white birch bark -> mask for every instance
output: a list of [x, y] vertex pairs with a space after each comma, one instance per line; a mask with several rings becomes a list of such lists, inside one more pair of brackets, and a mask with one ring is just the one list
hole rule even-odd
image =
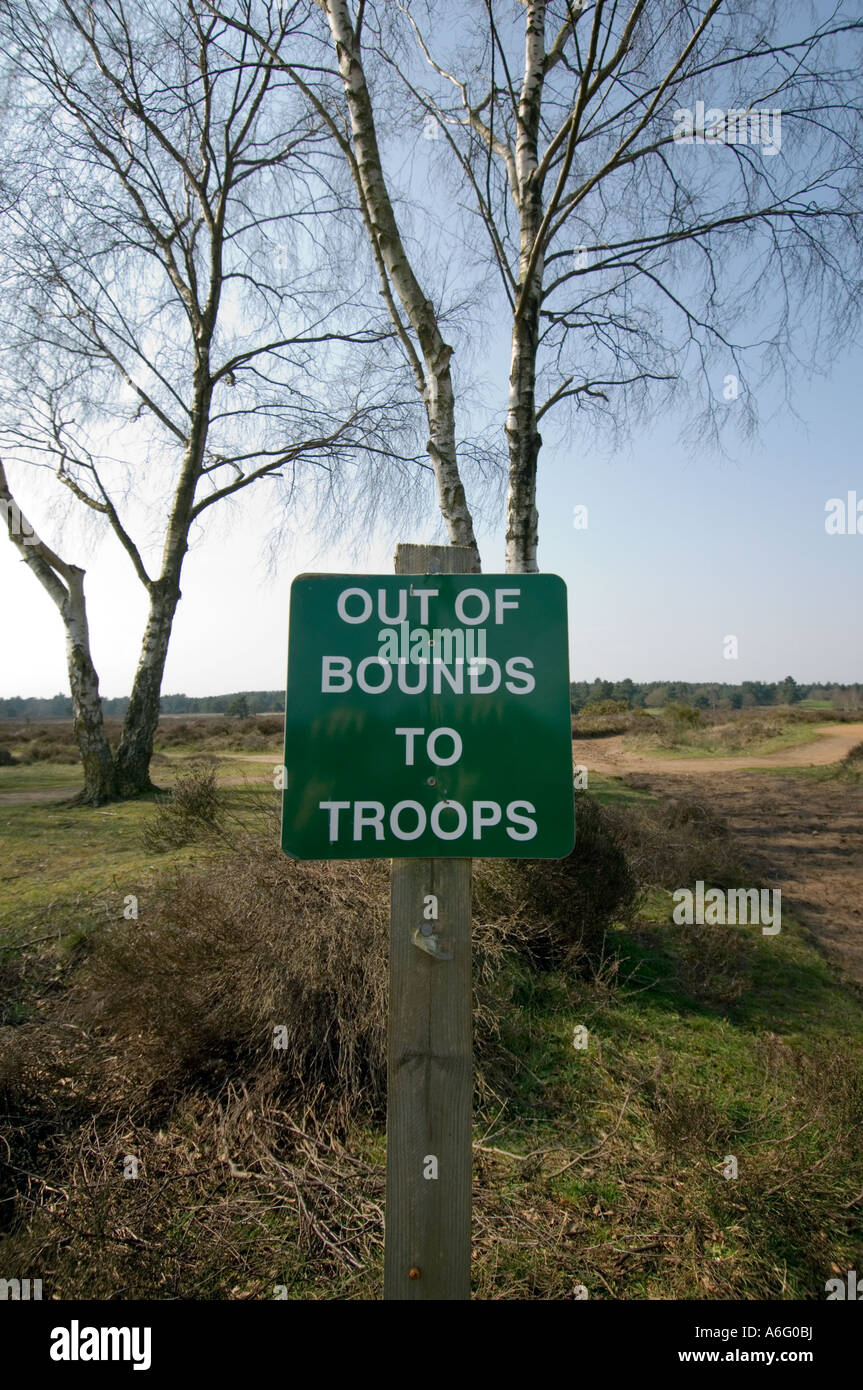
[[434, 308], [418, 281], [404, 247], [385, 180], [377, 140], [373, 109], [365, 77], [360, 50], [347, 0], [318, 0], [328, 21], [346, 97], [355, 155], [353, 172], [375, 246], [417, 338], [422, 356], [422, 392], [429, 428], [428, 450], [436, 481], [439, 504], [451, 544], [470, 547], [476, 554], [475, 570], [480, 570], [480, 559], [471, 516], [459, 470], [455, 434], [455, 404], [450, 364], [452, 349], [442, 337]]
[[538, 514], [536, 504], [537, 463], [542, 441], [536, 425], [536, 367], [544, 264], [542, 253], [536, 254], [535, 244], [542, 221], [542, 189], [538, 174], [538, 143], [545, 61], [545, 0], [527, 4], [524, 73], [519, 99], [515, 159], [516, 186], [514, 190], [520, 221], [519, 275], [513, 319], [509, 392], [506, 431], [509, 454], [509, 481], [507, 497], [506, 570], [514, 574], [537, 571]]
[[209, 345], [221, 290], [221, 275], [216, 275], [211, 286], [210, 301], [202, 318], [194, 385], [193, 423], [169, 518], [159, 577], [147, 584], [150, 601], [147, 623], [116, 757], [117, 778], [122, 796], [135, 796], [153, 789], [150, 768], [160, 712], [160, 694], [175, 612], [181, 596], [180, 581], [194, 509], [196, 488], [201, 476], [208, 434], [213, 390], [210, 374]]
[[43, 542], [21, 512], [10, 490], [2, 462], [0, 462], [0, 503], [5, 511], [9, 538], [57, 607], [65, 627], [67, 665], [73, 709], [74, 733], [80, 752], [84, 777], [84, 789], [74, 800], [76, 804], [100, 805], [116, 796], [117, 788], [114, 760], [104, 729], [98, 677], [91, 655], [84, 586], [84, 569], [65, 562]]

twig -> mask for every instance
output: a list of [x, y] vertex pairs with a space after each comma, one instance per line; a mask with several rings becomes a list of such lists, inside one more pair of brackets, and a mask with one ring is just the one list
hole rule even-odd
[[[3, 951], [11, 951], [24, 950], [34, 945], [44, 941], [55, 939], [55, 933], [53, 932], [33, 939], [27, 942], [4, 946], [0, 948]], [[57, 941], [61, 939], [61, 929], [58, 929], [56, 936]]]
[[556, 1178], [583, 1159], [595, 1156], [618, 1130], [622, 1121], [631, 1094], [629, 1090], [626, 1095], [617, 1120], [614, 1126], [594, 1148], [577, 1155], [568, 1163], [564, 1167], [549, 1175], [548, 1180]]

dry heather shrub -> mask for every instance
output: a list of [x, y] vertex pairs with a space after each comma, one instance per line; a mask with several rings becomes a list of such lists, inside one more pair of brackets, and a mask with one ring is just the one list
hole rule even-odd
[[[352, 1120], [382, 1114], [384, 1100], [389, 869], [387, 862], [302, 864], [283, 857], [273, 836], [264, 843], [245, 840], [238, 851], [204, 868], [175, 875], [135, 922], [113, 923], [91, 939], [92, 952], [52, 1017], [18, 1029], [0, 1067], [0, 1110], [11, 1117], [8, 1179], [0, 1171], [0, 1219], [16, 1217], [18, 1262], [50, 1257], [53, 1289], [66, 1297], [83, 1290], [93, 1297], [262, 1296], [285, 1257], [285, 1241], [320, 1271], [365, 1267], [380, 1243], [382, 1171], [353, 1156], [344, 1142]], [[511, 903], [502, 920], [477, 923], [475, 1022], [479, 1086], [500, 1019], [495, 992], [504, 964], [525, 944], [529, 929]], [[122, 1181], [122, 1158], [131, 1153], [142, 1160], [148, 1184]], [[285, 1027], [287, 1047], [273, 1049], [273, 1028]], [[203, 1241], [196, 1224], [197, 1211], [205, 1214]]]
[[192, 1085], [218, 1089], [231, 1075], [248, 1075], [263, 1068], [277, 1072], [286, 1090], [312, 1094], [322, 1085], [348, 1109], [364, 1100], [375, 1106], [382, 1100], [385, 1063], [385, 995], [387, 956], [387, 867], [382, 864], [300, 864], [283, 857], [277, 847], [249, 841], [237, 852], [201, 869], [176, 874], [137, 923], [112, 926], [103, 932], [74, 996], [75, 1017], [94, 1021], [126, 1045], [128, 1081], [141, 1101]]
[[[22, 1000], [26, 992], [26, 986], [22, 960], [20, 955], [0, 948], [0, 1028], [9, 1023], [13, 1023]], [[0, 1052], [0, 1069], [3, 1061], [2, 1052]]]
[[155, 743], [160, 747], [188, 744], [201, 741], [208, 735], [208, 728], [202, 723], [193, 723], [189, 721], [172, 718], [168, 719], [162, 718], [159, 724]]
[[[200, 870], [178, 873], [138, 922], [107, 927], [95, 947], [82, 981], [73, 989], [73, 1017], [120, 1042], [127, 1083], [140, 1104], [158, 1103], [173, 1090], [196, 1086], [213, 1091], [238, 1074], [307, 1101], [314, 1097], [346, 1115], [357, 1108], [382, 1109], [385, 1095], [389, 888], [389, 865], [385, 862], [306, 864], [288, 860], [274, 844], [250, 841], [238, 852]], [[491, 987], [509, 954], [524, 942], [528, 929], [515, 920], [478, 926], [476, 934], [477, 995], [476, 1022], [479, 1053], [496, 1037], [497, 1020], [490, 998]]]
[[[290, 860], [278, 850], [276, 823], [266, 841], [246, 836], [230, 854], [199, 868], [176, 873], [137, 921], [104, 928], [69, 998], [74, 1022], [111, 1036], [132, 1092], [144, 1106], [190, 1085], [216, 1090], [230, 1078], [273, 1075], [287, 1094], [308, 1098], [319, 1093], [346, 1113], [358, 1107], [381, 1108], [385, 1094], [389, 892], [389, 863], [382, 861], [303, 863]], [[481, 861], [477, 862], [474, 925], [476, 1051], [480, 1069], [495, 1046], [501, 1002], [497, 984], [507, 962], [518, 956], [533, 963], [585, 965], [601, 954], [601, 938], [609, 919], [633, 900], [635, 887], [623, 854], [609, 835], [598, 807], [581, 798], [575, 852], [561, 863]]]
[[729, 1005], [742, 996], [750, 987], [756, 950], [755, 942], [751, 936], [744, 935], [744, 930], [731, 927], [697, 924], [683, 928], [679, 973], [682, 985], [693, 998], [712, 1004]]
[[63, 764], [76, 763], [80, 760], [78, 748], [68, 735], [59, 734], [55, 735], [43, 735], [31, 740], [23, 747], [19, 760], [24, 763], [47, 762]]
[[673, 1154], [709, 1153], [723, 1146], [717, 1135], [724, 1126], [722, 1117], [710, 1097], [703, 1092], [664, 1083], [657, 1090], [653, 1100], [652, 1128], [659, 1148]]
[[691, 826], [697, 832], [706, 836], [728, 836], [728, 822], [705, 803], [696, 799], [683, 797], [668, 801], [664, 808], [662, 818], [666, 826], [673, 829]]
[[144, 824], [141, 831], [141, 838], [145, 848], [153, 852], [160, 852], [183, 846], [206, 837], [218, 826], [224, 810], [225, 796], [217, 784], [215, 766], [212, 760], [202, 758], [189, 766], [188, 770], [178, 776], [170, 796], [160, 802], [153, 814]]
[[633, 712], [613, 714], [596, 714], [584, 711], [571, 719], [571, 730], [573, 738], [580, 739], [608, 737], [623, 734], [633, 727]]
[[708, 745], [720, 752], [730, 754], [746, 751], [753, 746], [782, 734], [794, 726], [824, 722], [824, 713], [819, 711], [758, 707], [730, 714], [726, 712], [698, 710], [685, 705], [669, 704], [663, 708], [659, 716], [631, 723], [629, 740], [635, 747], [676, 749]]
[[[16, 1209], [20, 1198], [27, 1207], [32, 1197], [34, 1175], [48, 1171], [66, 1134], [76, 1131], [86, 1115], [91, 1096], [85, 1094], [84, 1079], [93, 1067], [92, 1058], [83, 1066], [81, 1060], [87, 1041], [81, 1031], [46, 1026], [41, 1020], [12, 1027], [0, 1027], [0, 1231], [11, 1230], [21, 1212]], [[35, 1274], [41, 1273], [37, 1262]]]
[[160, 721], [156, 745], [163, 747], [196, 745], [202, 750], [229, 750], [260, 751], [277, 746], [284, 733], [284, 720], [282, 715], [271, 714], [254, 716], [239, 720], [225, 716], [182, 719], [164, 718]]
[[852, 1157], [857, 1168], [862, 1164], [860, 1138], [863, 1131], [863, 1061], [843, 1047], [837, 1047], [835, 1039], [823, 1038], [808, 1055], [800, 1052], [775, 1033], [767, 1033], [763, 1046], [766, 1077], [776, 1079], [782, 1089], [793, 1093], [802, 1114], [813, 1120], [831, 1116], [834, 1122], [831, 1127], [837, 1152], [846, 1157]]
[[[364, 1158], [354, 1135], [348, 1143], [306, 1114], [289, 1115], [268, 1096], [228, 1087], [224, 1098], [179, 1097], [171, 1126], [155, 1130], [120, 1114], [85, 1118], [55, 1140], [49, 1169], [44, 1155], [31, 1164], [21, 1216], [3, 1246], [14, 1271], [46, 1278], [46, 1294], [55, 1298], [124, 1299], [273, 1299], [275, 1283], [298, 1284], [303, 1292], [316, 1282], [312, 1297], [341, 1297], [339, 1279], [380, 1268], [383, 1236], [384, 1168]], [[130, 1156], [137, 1160], [137, 1180], [127, 1175]]]
[[674, 1154], [708, 1153], [721, 1146], [730, 1137], [727, 1118], [699, 1078], [677, 1065], [674, 1055], [663, 1051], [654, 1062], [637, 1064], [632, 1067], [632, 1078], [637, 1084], [639, 1099], [651, 1126], [659, 1150]]
[[477, 862], [474, 886], [474, 918], [513, 925], [523, 922], [528, 932], [519, 949], [536, 969], [564, 967], [591, 975], [604, 960], [606, 931], [614, 921], [627, 919], [637, 898], [637, 882], [608, 812], [586, 794], [576, 794], [576, 837], [573, 851], [563, 860], [502, 860]]
[[[2, 737], [5, 744], [19, 747], [19, 761], [23, 763], [48, 762], [66, 763], [79, 761], [79, 752], [74, 735], [72, 719], [36, 724], [25, 724], [12, 723], [4, 729]], [[106, 733], [111, 734], [109, 727], [106, 723]]]
[[740, 873], [726, 822], [703, 803], [690, 797], [648, 804], [606, 807], [606, 815], [639, 883], [675, 889], [700, 879], [718, 885], [734, 886]]

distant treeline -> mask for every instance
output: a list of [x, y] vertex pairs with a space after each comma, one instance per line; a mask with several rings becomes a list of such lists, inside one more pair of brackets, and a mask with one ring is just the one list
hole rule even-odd
[[615, 682], [600, 679], [570, 683], [571, 705], [574, 714], [586, 706], [613, 700], [629, 708], [659, 708], [669, 703], [681, 703], [704, 709], [734, 709], [779, 704], [785, 705], [807, 700], [825, 701], [837, 708], [857, 709], [863, 704], [863, 686], [828, 682], [820, 684], [799, 684], [789, 675], [780, 682], [745, 681], [739, 684], [719, 683], [698, 683], [677, 681], [640, 683], [627, 679]]
[[[759, 705], [792, 704], [807, 699], [826, 701], [836, 708], [854, 709], [863, 707], [863, 686], [828, 682], [820, 684], [799, 684], [790, 676], [779, 682], [745, 681], [739, 684], [682, 682], [678, 681], [638, 683], [629, 679], [614, 682], [600, 679], [570, 683], [572, 712], [579, 712], [587, 705], [611, 700], [632, 708], [656, 708], [672, 702], [689, 704], [697, 708], [735, 709]], [[191, 697], [184, 694], [162, 695], [160, 705], [163, 714], [226, 714], [243, 717], [267, 713], [284, 713], [284, 690], [236, 692], [206, 697]], [[0, 698], [0, 718], [35, 719], [72, 716], [70, 696], [59, 694], [51, 698], [21, 697]], [[103, 700], [106, 718], [122, 718], [127, 708], [128, 696]]]
[[[285, 690], [239, 692], [207, 697], [190, 697], [184, 694], [162, 695], [160, 706], [162, 714], [235, 714], [241, 716], [263, 713], [284, 713]], [[22, 697], [0, 698], [0, 718], [37, 719], [72, 716], [71, 697], [59, 694], [50, 698]], [[102, 700], [105, 718], [123, 718], [128, 704], [128, 696]]]

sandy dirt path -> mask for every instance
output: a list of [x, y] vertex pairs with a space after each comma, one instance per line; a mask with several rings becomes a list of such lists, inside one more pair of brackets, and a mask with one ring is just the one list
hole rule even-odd
[[625, 747], [623, 735], [616, 737], [573, 740], [573, 762], [600, 773], [619, 776], [629, 773], [666, 773], [681, 776], [706, 776], [755, 768], [800, 767], [826, 765], [841, 760], [855, 745], [863, 740], [863, 723], [829, 725], [820, 737], [810, 743], [782, 749], [770, 755], [746, 755], [703, 757], [681, 757], [634, 752]]
[[752, 770], [822, 766], [837, 762], [863, 739], [863, 722], [828, 726], [817, 740], [766, 756], [679, 758], [636, 753], [623, 747], [623, 737], [575, 741], [572, 760], [596, 772], [619, 777], [662, 796], [702, 798], [725, 819], [738, 848], [741, 865], [752, 868], [753, 885], [781, 887], [784, 903], [811, 932], [828, 956], [863, 985], [863, 787], [853, 783], [775, 776]]
[[753, 872], [750, 886], [781, 888], [783, 906], [807, 927], [828, 957], [839, 964], [863, 986], [863, 785], [847, 781], [823, 781], [734, 770], [721, 777], [693, 770], [685, 777], [665, 773], [627, 774], [625, 780], [661, 796], [702, 799], [726, 821], [737, 849], [738, 861]]

